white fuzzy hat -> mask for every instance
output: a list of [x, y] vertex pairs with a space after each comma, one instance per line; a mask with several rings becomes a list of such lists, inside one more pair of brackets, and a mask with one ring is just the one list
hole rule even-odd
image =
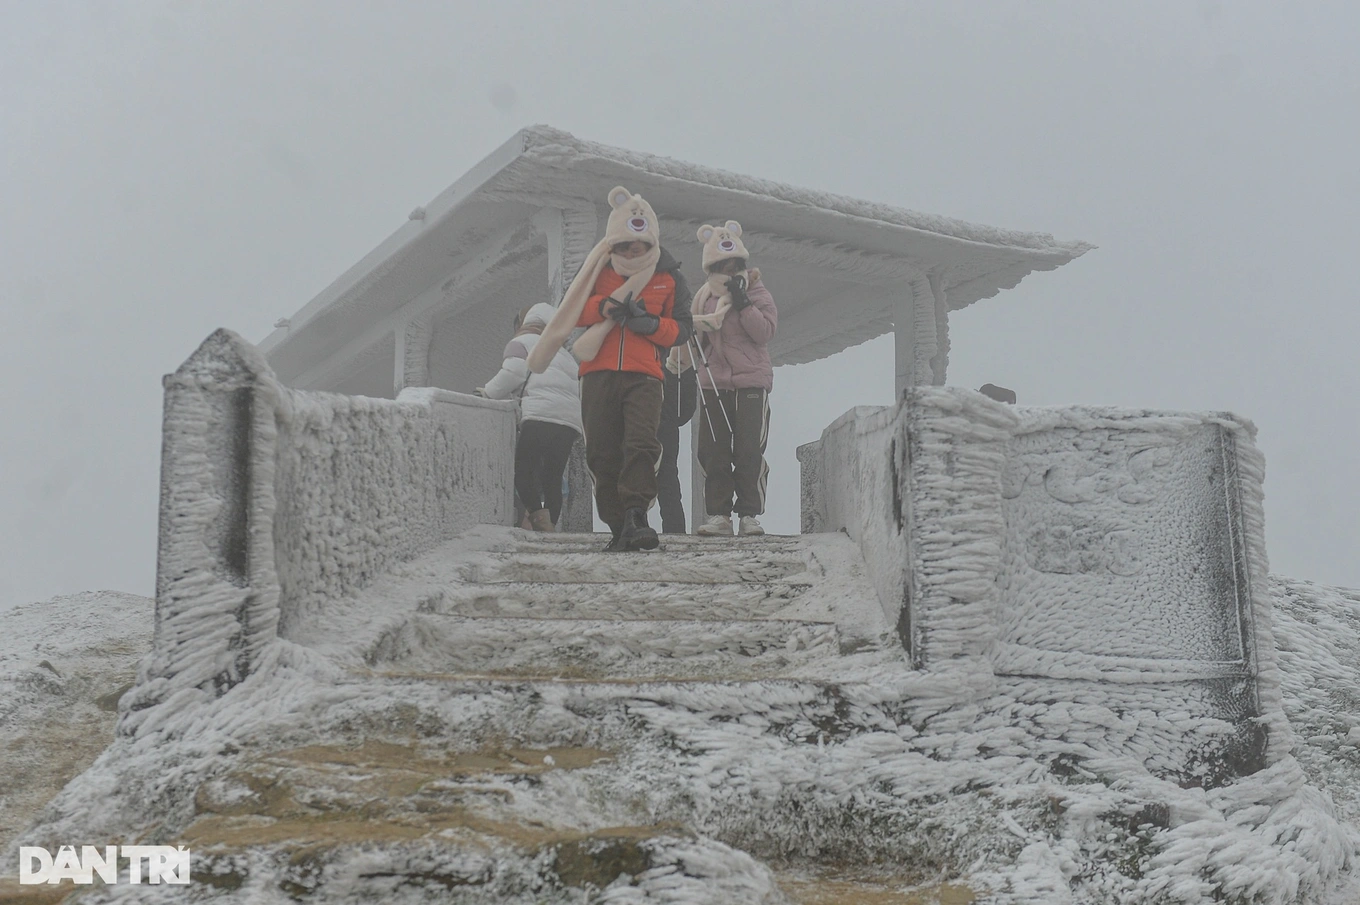
[[537, 324], [546, 326], [556, 312], [556, 307], [548, 303], [538, 303], [529, 308], [524, 317], [521, 326]]
[[734, 258], [748, 259], [748, 252], [741, 240], [742, 230], [740, 223], [734, 220], [728, 220], [721, 228], [705, 224], [697, 232], [697, 237], [704, 245], [702, 253], [702, 265], [705, 271], [711, 270], [712, 266], [722, 261]]
[[650, 204], [638, 194], [631, 193], [622, 186], [617, 186], [609, 191], [608, 200], [612, 208], [608, 218], [604, 238], [610, 247], [622, 243], [640, 240], [647, 242], [654, 248], [660, 245], [658, 220]]

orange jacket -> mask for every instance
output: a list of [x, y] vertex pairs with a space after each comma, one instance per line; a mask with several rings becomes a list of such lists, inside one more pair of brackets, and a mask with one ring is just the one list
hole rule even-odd
[[[647, 374], [659, 380], [663, 380], [663, 362], [670, 347], [681, 336], [681, 326], [674, 317], [676, 282], [670, 273], [658, 270], [639, 296], [648, 313], [660, 316], [660, 325], [656, 332], [648, 336], [642, 336], [616, 324], [606, 336], [596, 356], [580, 365], [580, 375], [598, 371], [627, 371]], [[600, 306], [604, 299], [624, 284], [625, 278], [606, 265], [597, 280], [578, 321], [577, 327], [588, 327], [606, 319], [600, 312]]]

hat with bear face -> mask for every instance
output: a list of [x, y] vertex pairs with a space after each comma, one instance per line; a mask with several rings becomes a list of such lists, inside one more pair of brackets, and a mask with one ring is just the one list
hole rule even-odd
[[655, 249], [660, 244], [658, 220], [650, 204], [638, 194], [631, 193], [621, 186], [617, 186], [608, 193], [608, 199], [612, 209], [608, 218], [604, 238], [610, 247], [622, 243], [640, 240], [647, 242]]
[[745, 260], [749, 257], [747, 250], [741, 241], [742, 229], [740, 223], [734, 220], [728, 220], [721, 228], [705, 224], [697, 232], [697, 237], [704, 245], [702, 253], [702, 265], [705, 271], [711, 270], [714, 265], [728, 259], [739, 258]]

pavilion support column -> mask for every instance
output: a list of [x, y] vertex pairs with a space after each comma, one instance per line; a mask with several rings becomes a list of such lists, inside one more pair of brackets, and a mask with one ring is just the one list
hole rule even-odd
[[406, 323], [403, 321], [396, 324], [394, 330], [394, 384], [393, 399], [407, 386], [407, 338]]
[[547, 250], [548, 266], [547, 302], [555, 306], [559, 304], [568, 286], [596, 241], [597, 215], [593, 206], [571, 208], [543, 208], [533, 218], [534, 225], [544, 237]]
[[548, 267], [547, 302], [555, 306], [559, 303], [566, 288], [563, 279], [563, 248], [566, 229], [564, 210], [553, 208], [543, 208], [533, 218], [534, 226], [543, 234], [546, 246]]
[[936, 347], [935, 353], [930, 359], [933, 386], [945, 386], [949, 349], [948, 312], [947, 292], [944, 283], [944, 275], [937, 271], [930, 274], [928, 280], [934, 304]]
[[894, 314], [895, 358], [895, 398], [900, 401], [904, 392], [911, 387], [935, 384], [935, 373], [931, 364], [938, 354], [939, 342], [936, 294], [933, 290], [934, 278], [913, 268], [907, 275], [895, 305]]
[[[596, 241], [597, 214], [593, 205], [567, 208], [543, 208], [533, 218], [534, 225], [543, 234], [547, 250], [547, 301], [554, 306], [559, 305], [570, 283]], [[567, 491], [558, 525], [559, 531], [588, 533], [594, 531], [593, 488], [585, 460], [584, 441], [574, 444], [566, 469]]]
[[905, 391], [916, 385], [916, 345], [915, 341], [916, 299], [916, 291], [909, 283], [897, 296], [894, 313], [894, 353], [895, 366], [894, 397], [898, 402], [902, 399]]
[[433, 332], [433, 317], [431, 312], [423, 312], [413, 317], [400, 320], [394, 326], [395, 353], [394, 358], [394, 397], [407, 387], [429, 386], [428, 361]]

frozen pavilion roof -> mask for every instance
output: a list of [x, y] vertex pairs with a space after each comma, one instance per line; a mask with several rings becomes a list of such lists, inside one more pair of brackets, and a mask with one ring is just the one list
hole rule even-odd
[[[523, 129], [411, 217], [409, 221], [266, 338], [260, 346], [285, 382], [335, 353], [482, 255], [494, 237], [515, 233], [527, 244], [531, 218], [544, 207], [595, 206], [602, 228], [606, 192], [617, 183], [646, 196], [662, 220], [663, 241], [686, 266], [692, 282], [699, 278], [697, 224], [732, 219], [741, 221], [754, 264], [761, 266], [781, 309], [780, 335], [771, 351], [776, 365], [821, 358], [891, 330], [895, 295], [906, 291], [907, 274], [931, 274], [945, 291], [948, 310], [955, 310], [1014, 286], [1030, 272], [1054, 269], [1094, 247], [1082, 241], [1059, 242], [1049, 234], [1003, 229], [817, 191], [579, 139], [563, 131], [541, 125]], [[535, 252], [546, 257], [545, 240], [539, 235]]]

